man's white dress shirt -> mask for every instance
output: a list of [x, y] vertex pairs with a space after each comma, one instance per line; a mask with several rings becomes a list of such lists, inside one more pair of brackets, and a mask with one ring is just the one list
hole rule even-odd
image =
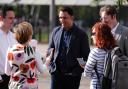
[[119, 26], [119, 22], [118, 22], [115, 27], [111, 30], [112, 34], [115, 35], [115, 32], [118, 26]]
[[[6, 57], [6, 53], [8, 49], [8, 47], [12, 45], [17, 43], [17, 42], [14, 37], [13, 33], [10, 31], [6, 34], [3, 30], [0, 29], [0, 75], [4, 74], [5, 74], [5, 65]], [[0, 76], [0, 80], [2, 80], [1, 76]]]

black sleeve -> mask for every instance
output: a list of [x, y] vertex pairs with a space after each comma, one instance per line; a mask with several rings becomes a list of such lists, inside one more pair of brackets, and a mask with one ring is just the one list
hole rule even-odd
[[84, 59], [86, 62], [90, 51], [90, 49], [89, 42], [87, 34], [83, 31], [83, 33], [82, 31], [80, 36], [81, 38], [81, 42], [80, 40], [81, 44], [80, 43], [81, 47], [80, 45], [81, 48], [81, 55]]

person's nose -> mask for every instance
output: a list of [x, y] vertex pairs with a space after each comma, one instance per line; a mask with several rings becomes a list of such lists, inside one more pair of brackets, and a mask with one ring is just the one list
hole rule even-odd
[[63, 23], [66, 21], [64, 19], [60, 19], [60, 22]]

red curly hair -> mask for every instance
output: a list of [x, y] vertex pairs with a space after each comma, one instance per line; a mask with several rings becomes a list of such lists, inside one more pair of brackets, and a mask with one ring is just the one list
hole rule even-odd
[[114, 38], [112, 32], [111, 34], [111, 29], [107, 24], [99, 22], [98, 22], [92, 27], [92, 31], [95, 27], [95, 32], [96, 46], [99, 48], [107, 49], [111, 49], [115, 47], [116, 46], [116, 42]]

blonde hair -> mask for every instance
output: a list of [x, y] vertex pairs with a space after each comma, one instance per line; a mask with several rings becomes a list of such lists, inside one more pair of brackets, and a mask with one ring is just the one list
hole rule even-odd
[[33, 29], [32, 25], [28, 22], [22, 22], [20, 23], [13, 28], [13, 29], [15, 36], [15, 37], [18, 42], [18, 43], [23, 44], [29, 41], [30, 37], [32, 37], [33, 33]]

